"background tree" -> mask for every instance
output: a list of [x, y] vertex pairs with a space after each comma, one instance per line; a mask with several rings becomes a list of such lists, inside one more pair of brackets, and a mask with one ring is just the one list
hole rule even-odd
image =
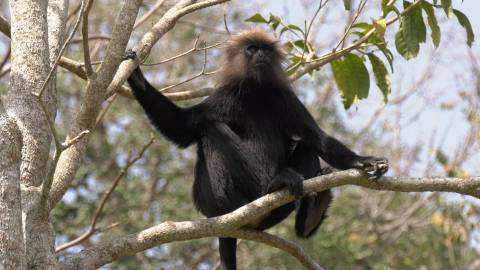
[[[0, 18], [0, 52], [4, 57], [0, 65], [0, 268], [13, 269], [96, 268], [106, 264], [105, 269], [210, 269], [217, 265], [216, 241], [206, 236], [231, 235], [254, 241], [240, 241], [238, 255], [244, 269], [297, 269], [302, 265], [315, 270], [316, 262], [326, 269], [476, 269], [478, 265], [478, 204], [472, 197], [478, 197], [478, 152], [480, 68], [478, 46], [470, 48], [474, 41], [473, 29], [466, 16], [479, 5], [470, 1], [380, 1], [251, 1], [213, 6], [227, 1], [112, 1], [108, 0], [50, 1], [29, 0], [0, 3], [4, 16]], [[330, 186], [339, 186], [329, 218], [313, 239], [296, 244], [276, 238], [293, 239], [293, 220], [289, 219], [265, 234], [238, 228], [242, 222], [291, 199], [285, 192], [259, 199], [264, 208], [247, 208], [224, 218], [193, 223], [168, 223], [164, 221], [200, 220], [190, 198], [194, 150], [180, 151], [157, 135], [154, 144], [150, 139], [151, 127], [123, 82], [134, 66], [120, 62], [126, 47], [137, 49], [152, 82], [174, 99], [186, 104], [195, 103], [212, 91], [216, 60], [229, 33], [247, 27], [263, 27], [276, 33], [288, 54], [288, 71], [302, 99], [325, 129], [360, 152], [387, 156], [392, 165], [390, 174], [377, 187], [366, 181], [354, 170], [310, 181], [306, 188], [320, 190]], [[472, 196], [431, 193], [402, 193], [387, 191], [373, 191], [344, 184], [356, 184], [378, 189], [404, 191], [451, 191]], [[471, 17], [473, 26], [480, 25], [475, 16]], [[264, 244], [284, 249], [265, 248]]]

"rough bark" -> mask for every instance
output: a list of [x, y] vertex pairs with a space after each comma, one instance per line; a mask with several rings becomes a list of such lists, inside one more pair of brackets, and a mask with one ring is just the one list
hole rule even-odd
[[[11, 19], [11, 40], [12, 44], [11, 59], [10, 87], [5, 104], [8, 114], [12, 116], [20, 127], [23, 139], [21, 173], [22, 184], [29, 186], [40, 186], [45, 175], [50, 145], [50, 132], [40, 105], [36, 97], [32, 95], [32, 91], [39, 91], [48, 73], [50, 63], [49, 59], [47, 17], [47, 1], [39, 0], [30, 0], [26, 1], [10, 1]], [[49, 111], [53, 111], [53, 99], [48, 90], [44, 97], [44, 101]]]
[[[47, 8], [47, 1], [39, 0], [30, 0], [26, 1], [10, 1], [11, 17], [11, 29], [12, 55], [10, 79], [10, 87], [7, 97], [7, 110], [19, 126], [23, 140], [20, 174], [20, 179], [23, 186], [22, 193], [23, 230], [27, 261], [26, 268], [31, 269], [46, 269], [53, 268], [56, 263], [56, 259], [54, 255], [54, 232], [47, 216], [39, 216], [38, 206], [40, 186], [44, 180], [47, 170], [51, 140], [51, 131], [47, 123], [47, 116], [44, 112], [37, 97], [31, 94], [40, 92], [43, 84], [51, 68], [52, 59], [56, 58], [63, 39], [67, 5], [67, 1], [57, 0], [50, 2]], [[54, 120], [56, 109], [56, 98], [54, 76], [50, 84], [48, 84], [42, 96], [42, 101], [48, 113], [48, 117]]]
[[21, 134], [15, 122], [6, 115], [0, 99], [0, 197], [0, 269], [25, 269], [25, 249], [23, 239], [20, 188], [20, 171], [22, 142], [21, 138]]

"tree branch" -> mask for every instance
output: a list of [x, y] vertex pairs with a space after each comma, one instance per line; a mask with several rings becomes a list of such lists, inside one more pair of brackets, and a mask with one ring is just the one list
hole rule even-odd
[[[298, 79], [304, 75], [312, 71], [317, 69], [326, 64], [343, 56], [351, 51], [360, 47], [364, 43], [377, 31], [373, 28], [364, 35], [364, 36], [357, 41], [350, 45], [340, 50], [336, 51], [335, 50], [316, 59], [311, 60], [311, 62], [300, 68], [297, 72], [290, 76], [290, 79], [293, 81]], [[397, 15], [392, 18], [387, 20], [386, 24], [391, 25], [413, 9], [423, 1], [421, 0], [417, 0], [406, 8], [398, 15]]]
[[82, 15], [82, 30], [83, 48], [85, 67], [87, 77], [89, 77], [94, 73], [92, 67], [90, 56], [89, 42], [88, 27], [88, 16], [91, 8], [93, 4], [93, 0], [85, 0], [87, 1], [85, 4], [85, 9]]
[[284, 239], [274, 235], [264, 232], [252, 229], [242, 228], [243, 229], [238, 229], [221, 236], [249, 240], [262, 243], [279, 249], [289, 254], [297, 259], [306, 269], [315, 270], [324, 270], [321, 266], [310, 257], [306, 254], [302, 247], [292, 241], [288, 241]]
[[[243, 226], [282, 205], [294, 200], [293, 196], [286, 191], [282, 190], [264, 196], [227, 214], [221, 216], [193, 221], [175, 222], [167, 221], [137, 233], [115, 239], [84, 250], [79, 253], [69, 257], [65, 261], [65, 267], [81, 266], [85, 269], [93, 269], [115, 260], [165, 243], [195, 239], [206, 237], [215, 237], [228, 235]], [[454, 192], [469, 195], [480, 198], [480, 177], [462, 178], [430, 178], [386, 177], [374, 181], [368, 180], [360, 170], [351, 169], [317, 177], [304, 181], [304, 192], [317, 192], [344, 185], [355, 185], [377, 190], [385, 190], [405, 192], [420, 192], [431, 191]]]
[[164, 4], [165, 0], [157, 0], [157, 1], [153, 7], [147, 12], [144, 14], [142, 18], [141, 18], [135, 23], [134, 28], [135, 29], [142, 25], [145, 22]]
[[107, 201], [109, 200], [110, 196], [118, 185], [120, 181], [126, 174], [130, 167], [140, 159], [148, 148], [152, 145], [154, 141], [154, 137], [152, 136], [147, 144], [143, 146], [138, 155], [131, 159], [129, 159], [127, 163], [116, 177], [111, 186], [106, 192], [101, 201], [95, 212], [94, 216], [91, 222], [89, 230], [77, 238], [58, 247], [55, 252], [57, 253], [70, 247], [77, 245], [81, 243], [92, 236], [97, 230], [96, 226], [98, 218], [99, 218]]
[[4, 33], [7, 37], [10, 37], [11, 35], [10, 24], [7, 20], [7, 19], [0, 15], [0, 32]]
[[[91, 130], [95, 123], [103, 101], [105, 100], [105, 92], [115, 73], [117, 67], [122, 61], [123, 55], [131, 33], [141, 0], [125, 0], [125, 1], [116, 19], [112, 32], [112, 37], [107, 47], [105, 57], [103, 62], [96, 73], [92, 75], [87, 84], [84, 98], [68, 134], [68, 139], [76, 136], [85, 130]], [[76, 173], [80, 165], [85, 152], [88, 141], [88, 135], [83, 138], [62, 153], [55, 171], [48, 204], [50, 209], [61, 199], [68, 188]]]
[[[142, 62], [150, 52], [154, 44], [169, 31], [173, 28], [178, 20], [185, 15], [201, 9], [226, 2], [230, 0], [207, 0], [193, 4], [196, 1], [190, 0], [182, 0], [166, 12], [162, 18], [153, 26], [151, 30], [146, 33], [135, 47], [134, 50], [137, 54], [139, 61]], [[107, 96], [112, 95], [125, 81], [129, 75], [138, 64], [135, 60], [126, 60], [121, 64], [115, 77], [109, 86], [107, 92]]]

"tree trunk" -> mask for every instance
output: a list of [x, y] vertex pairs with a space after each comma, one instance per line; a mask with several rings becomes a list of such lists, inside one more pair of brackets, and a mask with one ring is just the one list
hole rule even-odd
[[[65, 21], [68, 1], [60, 0], [49, 1], [39, 0], [11, 0], [10, 4], [11, 16], [11, 41], [12, 45], [11, 60], [10, 87], [7, 96], [6, 108], [8, 113], [16, 122], [21, 132], [23, 143], [21, 154], [20, 179], [22, 186], [21, 199], [23, 223], [23, 236], [26, 249], [26, 269], [53, 269], [56, 263], [54, 248], [54, 232], [48, 216], [39, 207], [41, 185], [45, 179], [48, 163], [52, 136], [47, 121], [47, 117], [38, 99], [33, 93], [39, 93], [57, 56], [64, 37]], [[46, 88], [41, 98], [50, 118], [54, 119], [56, 110], [55, 75]]]
[[23, 239], [21, 212], [20, 185], [21, 141], [21, 134], [15, 122], [6, 115], [0, 99], [0, 197], [0, 269], [25, 269], [25, 249]]

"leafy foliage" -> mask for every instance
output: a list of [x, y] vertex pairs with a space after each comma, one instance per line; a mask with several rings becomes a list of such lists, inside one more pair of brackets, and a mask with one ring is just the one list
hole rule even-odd
[[382, 93], [384, 98], [384, 102], [387, 103], [389, 94], [390, 94], [391, 90], [390, 77], [386, 68], [382, 61], [374, 54], [369, 52], [368, 57], [372, 66], [372, 69], [375, 76], [376, 81], [376, 85], [378, 86]]
[[[394, 44], [397, 51], [404, 59], [409, 60], [415, 58], [420, 50], [420, 44], [426, 42], [427, 29], [422, 11], [424, 11], [431, 33], [431, 39], [434, 46], [439, 47], [441, 39], [441, 30], [438, 24], [435, 9], [443, 9], [449, 18], [455, 15], [460, 25], [465, 28], [467, 35], [467, 43], [470, 47], [474, 41], [474, 33], [468, 18], [461, 12], [453, 8], [451, 0], [442, 0], [439, 6], [436, 1], [431, 2], [425, 1], [418, 2], [382, 0], [380, 5], [382, 13], [380, 18], [373, 19], [371, 23], [363, 22], [355, 22], [349, 29], [347, 36], [356, 36], [353, 42], [362, 41], [362, 46], [341, 54], [342, 59], [333, 58], [331, 62], [333, 73], [345, 108], [349, 109], [355, 101], [368, 97], [369, 90], [364, 87], [369, 87], [368, 76], [368, 71], [358, 55], [367, 55], [372, 65], [372, 72], [376, 79], [376, 84], [382, 93], [386, 103], [391, 90], [388, 72], [377, 54], [382, 54], [388, 62], [391, 71], [393, 74], [393, 55], [384, 37], [390, 23], [387, 17], [391, 14], [399, 17], [400, 24], [395, 36]], [[307, 23], [302, 27], [284, 22], [281, 17], [271, 14], [268, 19], [257, 12], [245, 21], [257, 24], [266, 24], [282, 38], [287, 40], [282, 43], [288, 59], [287, 74], [292, 75], [298, 72], [309, 63], [322, 60], [308, 38]], [[345, 10], [351, 10], [352, 1], [343, 0]], [[398, 6], [398, 2], [403, 3], [403, 12]], [[286, 33], [292, 34], [288, 38]], [[368, 35], [368, 38], [362, 39]]]
[[437, 47], [438, 47], [440, 42], [441, 36], [441, 32], [436, 18], [435, 15], [433, 7], [430, 3], [426, 2], [422, 2], [422, 7], [426, 13], [427, 15], [427, 20], [431, 30], [431, 35], [432, 41], [436, 48]]
[[335, 80], [340, 91], [345, 108], [348, 109], [356, 99], [362, 99], [368, 97], [369, 85], [370, 87], [368, 72], [363, 62], [362, 58], [354, 54], [348, 54], [342, 59], [336, 60], [331, 62], [331, 65]]
[[475, 37], [474, 38], [474, 33], [471, 25], [470, 22], [466, 16], [461, 12], [459, 10], [453, 9], [453, 12], [454, 14], [457, 18], [459, 23], [465, 28], [467, 35], [467, 43], [469, 47], [471, 47]]
[[[415, 7], [408, 13], [400, 19], [400, 27], [395, 37], [395, 43], [397, 50], [404, 58], [408, 60], [416, 57], [419, 51], [420, 47], [420, 43], [425, 42], [426, 38], [426, 28], [422, 16], [420, 7]], [[412, 4], [408, 1], [404, 1], [404, 7], [406, 8]]]

